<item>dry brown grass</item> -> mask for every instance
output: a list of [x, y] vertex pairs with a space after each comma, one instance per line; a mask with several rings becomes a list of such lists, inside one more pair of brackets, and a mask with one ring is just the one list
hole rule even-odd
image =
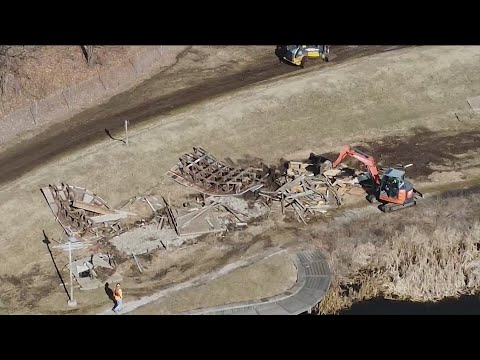
[[331, 254], [331, 265], [335, 274], [335, 278], [327, 296], [317, 309], [321, 313], [336, 313], [355, 302], [379, 296], [395, 299], [418, 301], [437, 301], [447, 297], [454, 297], [464, 294], [472, 294], [480, 291], [480, 223], [478, 216], [480, 209], [480, 194], [472, 194], [465, 196], [449, 197], [426, 202], [409, 211], [403, 211], [391, 214], [368, 216], [345, 225], [334, 225], [327, 228], [321, 224], [314, 234], [317, 242]]
[[[0, 48], [0, 95], [0, 117], [4, 116], [21, 107], [26, 105], [32, 100], [39, 100], [64, 88], [98, 75], [102, 71], [110, 69], [118, 65], [127, 58], [130, 53], [137, 51], [139, 47], [129, 46], [96, 46], [93, 64], [87, 65], [81, 46], [32, 46], [28, 47], [20, 46], [1, 46], [1, 48], [8, 48], [8, 56], [3, 56]], [[2, 59], [9, 60], [7, 65]]]

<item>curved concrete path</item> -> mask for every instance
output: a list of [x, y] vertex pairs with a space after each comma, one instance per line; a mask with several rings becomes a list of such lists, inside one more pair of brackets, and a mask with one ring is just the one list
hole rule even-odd
[[319, 250], [306, 250], [293, 255], [292, 258], [297, 269], [297, 282], [293, 287], [284, 293], [276, 296], [255, 301], [225, 305], [179, 313], [179, 315], [297, 315], [310, 310], [314, 306], [323, 299], [327, 292], [331, 281], [331, 273], [328, 264], [326, 260]]

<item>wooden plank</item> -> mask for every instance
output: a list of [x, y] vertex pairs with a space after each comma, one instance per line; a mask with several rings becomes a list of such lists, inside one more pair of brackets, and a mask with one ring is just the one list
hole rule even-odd
[[53, 204], [55, 201], [54, 199], [51, 191], [50, 188], [46, 187], [41, 189], [46, 199], [49, 204]]
[[128, 214], [124, 213], [113, 213], [115, 214], [111, 214], [96, 216], [90, 218], [94, 224], [112, 221], [115, 221], [129, 217], [128, 216]]
[[342, 203], [341, 199], [334, 188], [330, 180], [325, 175], [325, 181], [329, 189], [333, 193], [335, 198], [336, 198], [337, 204], [338, 205], [342, 205]]
[[213, 233], [222, 232], [226, 231], [226, 229], [214, 229], [212, 230], [200, 232], [188, 233], [183, 233], [179, 235], [181, 236], [187, 236], [200, 235], [209, 233]]
[[286, 196], [287, 201], [288, 200], [295, 199], [306, 196], [316, 193], [314, 191], [310, 190], [308, 190], [308, 191], [300, 193], [298, 193], [291, 195], [290, 194]]
[[65, 201], [67, 200], [66, 196], [63, 190], [59, 190], [57, 193], [60, 198]]
[[295, 205], [297, 204], [292, 204], [292, 206], [295, 211], [301, 220], [306, 226], [307, 224], [305, 220], [302, 215], [301, 216], [299, 209], [298, 211]]
[[162, 198], [164, 202], [166, 207], [167, 219], [168, 219], [171, 226], [175, 231], [177, 235], [180, 235], [175, 218], [173, 213], [166, 199], [162, 196]]
[[277, 193], [286, 191], [288, 189], [298, 184], [303, 181], [305, 177], [304, 176], [300, 176], [298, 177], [292, 181], [288, 182], [275, 191], [277, 192]]
[[155, 215], [156, 211], [156, 210], [148, 199], [149, 198], [145, 197], [144, 198], [152, 210]]
[[259, 195], [268, 199], [273, 199], [271, 200], [276, 199], [277, 199], [277, 197], [273, 197], [269, 195], [265, 194], [261, 192], [259, 192]]
[[132, 253], [132, 255], [138, 268], [141, 274], [142, 272], [143, 274], [143, 269], [139, 263], [134, 253]]
[[324, 171], [322, 175], [329, 177], [333, 177], [338, 175], [342, 170], [338, 169], [331, 169]]
[[213, 230], [215, 227], [209, 219], [207, 216], [206, 220]]
[[82, 209], [90, 211], [96, 213], [104, 215], [112, 214], [116, 213], [112, 210], [111, 210], [94, 205], [86, 204], [82, 202], [78, 201], [74, 201], [73, 203], [73, 207]]
[[87, 204], [90, 204], [94, 197], [90, 194], [87, 192], [86, 191], [83, 197], [82, 201]]
[[115, 210], [114, 209], [115, 213], [124, 214], [131, 216], [138, 216], [136, 215], [138, 214], [125, 211], [119, 210]]
[[161, 229], [159, 230], [163, 229], [163, 225], [164, 219], [165, 218], [161, 217], [157, 226], [157, 229]]

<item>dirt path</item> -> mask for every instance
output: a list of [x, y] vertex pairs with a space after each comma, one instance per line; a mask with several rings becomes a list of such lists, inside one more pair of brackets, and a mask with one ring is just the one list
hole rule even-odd
[[[299, 74], [314, 70], [321, 66], [335, 66], [351, 59], [398, 48], [398, 46], [332, 46], [331, 52], [337, 55], [336, 59], [328, 64], [319, 64], [305, 70], [286, 64], [278, 64], [278, 60], [274, 54], [274, 49], [269, 47], [234, 47], [228, 57], [229, 51], [219, 47], [210, 47], [209, 53], [204, 47], [194, 47], [185, 53], [176, 65], [148, 80], [129, 92], [115, 96], [105, 104], [85, 111], [63, 124], [55, 125], [45, 130], [34, 137], [30, 136], [21, 143], [5, 149], [0, 154], [0, 161], [2, 168], [0, 175], [0, 184], [9, 181], [68, 152], [83, 148], [106, 137], [106, 128], [112, 134], [123, 128], [125, 119], [129, 121], [132, 129], [143, 122], [147, 122], [154, 117], [171, 114], [185, 107], [274, 77], [295, 72]], [[120, 133], [117, 138], [123, 138]]]

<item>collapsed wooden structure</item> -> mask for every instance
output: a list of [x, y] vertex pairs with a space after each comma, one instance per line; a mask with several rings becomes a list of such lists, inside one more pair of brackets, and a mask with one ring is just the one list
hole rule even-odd
[[179, 162], [170, 170], [166, 174], [179, 183], [189, 187], [201, 193], [217, 196], [234, 195], [241, 195], [249, 191], [254, 191], [260, 189], [263, 185], [264, 173], [263, 169], [250, 167], [246, 168], [232, 167], [223, 162], [218, 160], [200, 147], [195, 147], [192, 152], [183, 155], [179, 158]]
[[41, 189], [50, 208], [58, 221], [64, 229], [67, 234], [71, 236], [76, 236], [85, 240], [95, 240], [113, 236], [122, 230], [120, 221], [126, 218], [130, 215], [136, 215], [130, 213], [113, 209], [102, 198], [90, 191], [81, 187], [64, 184], [58, 185], [50, 185]]

